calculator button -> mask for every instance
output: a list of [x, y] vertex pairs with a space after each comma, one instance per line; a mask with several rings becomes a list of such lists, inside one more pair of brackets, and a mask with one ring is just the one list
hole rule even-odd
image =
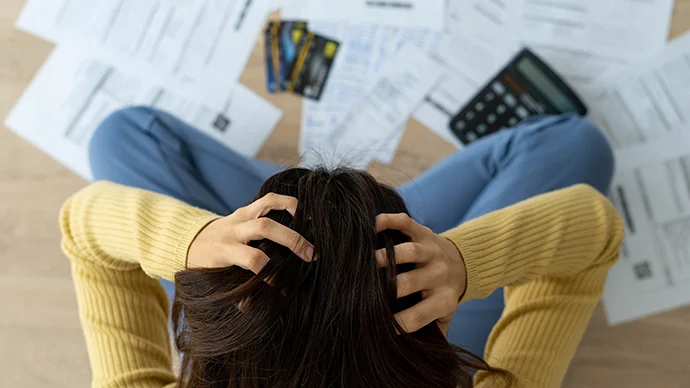
[[465, 118], [467, 120], [471, 120], [475, 118], [475, 113], [472, 111], [470, 111], [466, 113]]
[[462, 131], [465, 127], [466, 126], [464, 121], [460, 120], [455, 123], [455, 129], [458, 131]]
[[488, 129], [487, 125], [483, 124], [481, 124], [476, 127], [476, 131], [480, 134], [482, 134], [486, 133], [487, 129]]
[[517, 117], [511, 117], [508, 121], [508, 125], [513, 126], [517, 124], [519, 120]]
[[523, 106], [518, 106], [515, 111], [519, 117], [524, 119], [525, 118], [529, 116], [529, 111]]
[[504, 93], [506, 90], [503, 84], [498, 81], [494, 81], [491, 86], [494, 91], [495, 92], [500, 95]]
[[501, 104], [496, 107], [496, 111], [499, 115], [504, 113], [506, 112], [506, 108], [505, 105]]
[[465, 137], [468, 142], [471, 142], [477, 139], [479, 137], [473, 132], [470, 132], [466, 133]]
[[486, 120], [489, 124], [493, 124], [495, 121], [496, 123], [497, 115], [492, 113], [487, 116]]
[[485, 109], [485, 104], [482, 102], [477, 102], [475, 105], [475, 110], [479, 112], [483, 111], [484, 107]]
[[493, 101], [495, 97], [494, 93], [490, 92], [489, 92], [485, 94], [484, 99], [487, 101]]
[[503, 98], [506, 104], [510, 107], [515, 107], [517, 104], [517, 99], [512, 94], [508, 94], [503, 97]]

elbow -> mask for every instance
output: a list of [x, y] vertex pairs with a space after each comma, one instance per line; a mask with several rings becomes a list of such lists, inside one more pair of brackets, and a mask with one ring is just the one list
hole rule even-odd
[[625, 225], [620, 215], [612, 203], [603, 195], [591, 186], [584, 185], [580, 185], [584, 195], [591, 201], [599, 227], [596, 228], [603, 238], [601, 249], [597, 264], [610, 268], [618, 261], [621, 248], [625, 233]]

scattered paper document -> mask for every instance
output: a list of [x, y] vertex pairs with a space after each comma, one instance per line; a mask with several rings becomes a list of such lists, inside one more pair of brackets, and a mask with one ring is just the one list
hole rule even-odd
[[624, 148], [657, 139], [667, 134], [680, 131], [685, 132], [690, 131], [690, 114], [688, 110], [690, 101], [690, 34], [686, 34], [674, 40], [663, 50], [649, 55], [644, 59], [624, 69], [606, 73], [596, 80], [591, 90], [587, 92], [586, 99], [590, 107], [590, 116], [608, 135], [615, 148]]
[[6, 126], [84, 178], [92, 179], [88, 163], [87, 147], [91, 136], [103, 119], [116, 110], [132, 105], [148, 105], [174, 114], [231, 149], [248, 156], [255, 156], [281, 117], [281, 112], [269, 103], [243, 86], [238, 86], [229, 104], [221, 111], [215, 110], [123, 71], [107, 63], [85, 57], [77, 46], [60, 45], [55, 49], [9, 114], [5, 122]]
[[641, 53], [655, 51], [663, 47], [668, 35], [673, 7], [673, 0], [649, 0], [641, 1], [619, 0], [520, 0], [508, 2], [511, 14], [518, 15], [514, 20], [519, 24], [517, 32], [524, 42], [566, 48], [604, 55], [615, 55], [633, 61]]
[[[332, 23], [312, 23], [311, 28], [321, 34], [332, 37], [341, 41], [340, 51], [332, 70], [327, 88], [320, 102], [303, 101], [302, 129], [300, 139], [300, 153], [315, 156], [324, 152], [328, 145], [328, 139], [347, 114], [369, 89], [384, 65], [405, 45], [414, 45], [430, 56], [435, 53], [440, 43], [440, 34], [421, 28], [409, 28], [401, 29], [370, 24]], [[376, 160], [387, 164], [391, 163], [403, 134], [405, 125], [401, 126], [375, 155]]]
[[218, 109], [226, 105], [244, 68], [267, 16], [273, 4], [273, 0], [214, 0], [192, 1], [144, 0], [29, 0], [16, 23], [19, 28], [55, 43], [68, 42], [79, 45], [89, 56], [103, 60], [131, 73], [160, 84], [177, 93], [183, 93], [195, 100]]
[[451, 131], [449, 127], [451, 119], [494, 73], [498, 71], [519, 48], [518, 42], [508, 31], [508, 27], [511, 23], [506, 3], [501, 1], [466, 0], [466, 1], [449, 1], [446, 22], [441, 45], [436, 55], [443, 66], [442, 80], [426, 97], [424, 102], [414, 114], [415, 118], [439, 136], [458, 148], [462, 148], [462, 144]]
[[301, 20], [358, 23], [367, 23], [401, 27], [421, 27], [440, 32], [443, 27], [445, 15], [445, 0], [349, 0], [345, 1], [339, 0], [302, 0], [298, 2], [292, 0], [288, 0], [289, 4], [283, 17]]
[[624, 220], [626, 227], [626, 234], [620, 260], [609, 274], [603, 299], [605, 310], [610, 324], [617, 324], [690, 304], [690, 128], [686, 127], [686, 131], [673, 134], [617, 152], [617, 170], [610, 196]]
[[622, 67], [646, 53], [655, 52], [663, 48], [666, 42], [670, 26], [673, 0], [658, 0], [640, 1], [618, 0], [601, 1], [595, 0], [521, 0], [507, 2], [510, 15], [508, 34], [519, 37], [522, 42], [529, 47], [558, 72], [572, 88], [581, 93], [603, 72]]
[[402, 47], [395, 57], [384, 66], [379, 77], [362, 100], [354, 106], [343, 121], [328, 138], [336, 162], [344, 161], [356, 168], [364, 168], [372, 161], [379, 150], [385, 148], [384, 142], [390, 139], [407, 121], [423, 98], [439, 79], [440, 72], [437, 63], [419, 49], [411, 45]]

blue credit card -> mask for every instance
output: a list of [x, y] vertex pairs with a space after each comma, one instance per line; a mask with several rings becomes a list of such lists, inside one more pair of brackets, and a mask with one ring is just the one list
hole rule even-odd
[[267, 91], [271, 93], [275, 93], [279, 90], [280, 69], [279, 34], [280, 22], [269, 22], [269, 23], [264, 33], [265, 47], [266, 77], [267, 87]]
[[280, 86], [280, 91], [287, 91], [290, 86], [290, 70], [297, 54], [297, 47], [303, 37], [308, 31], [306, 22], [300, 21], [282, 21], [279, 30], [279, 36], [280, 42], [279, 46], [280, 58], [280, 78], [278, 82]]

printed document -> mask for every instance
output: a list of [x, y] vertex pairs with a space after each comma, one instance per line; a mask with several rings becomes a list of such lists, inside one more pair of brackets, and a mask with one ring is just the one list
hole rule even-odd
[[268, 13], [274, 4], [272, 0], [204, 0], [194, 1], [172, 0], [29, 0], [16, 23], [19, 28], [53, 42], [71, 42], [77, 44], [90, 56], [113, 64], [119, 68], [153, 81], [208, 105], [220, 109], [227, 103], [250, 55]]
[[619, 261], [609, 274], [603, 299], [605, 310], [610, 324], [617, 324], [690, 304], [690, 127], [685, 126], [684, 130], [617, 152], [617, 170], [610, 196], [625, 222], [626, 234]]
[[104, 62], [85, 57], [80, 48], [62, 44], [54, 50], [11, 111], [6, 120], [6, 126], [60, 162], [85, 179], [92, 179], [87, 156], [87, 146], [97, 126], [111, 113], [118, 109], [132, 105], [146, 105], [170, 112], [229, 148], [247, 156], [255, 156], [281, 117], [281, 111], [242, 85], [238, 85], [229, 104], [221, 110], [211, 108], [117, 68]]
[[328, 139], [336, 164], [342, 161], [356, 168], [365, 168], [374, 158], [379, 149], [384, 148], [384, 142], [390, 139], [407, 121], [414, 110], [439, 79], [438, 65], [422, 51], [411, 45], [402, 47], [392, 60], [387, 63], [380, 75], [363, 99], [353, 107], [343, 121]]
[[587, 96], [591, 110], [591, 118], [605, 131], [616, 150], [617, 169], [610, 196], [626, 223], [626, 235], [620, 261], [610, 273], [604, 297], [604, 305], [610, 323], [617, 324], [681, 306], [690, 304], [690, 117], [687, 111], [690, 101], [690, 33], [673, 40], [665, 49], [621, 70], [617, 70], [599, 77]]
[[501, 68], [519, 48], [518, 42], [512, 38], [507, 29], [510, 24], [510, 14], [504, 1], [463, 0], [449, 2], [442, 42], [436, 56], [443, 66], [442, 80], [426, 97], [424, 102], [414, 114], [415, 118], [435, 133], [458, 148], [462, 148], [462, 144], [450, 130], [449, 125], [453, 115], [457, 114], [468, 100], [474, 95], [489, 78]]
[[367, 23], [401, 27], [422, 27], [439, 32], [443, 29], [446, 0], [349, 0], [345, 1], [339, 0], [287, 0], [290, 4], [284, 8], [287, 12], [283, 14], [284, 18], [312, 21], [347, 22], [352, 23]]
[[591, 85], [595, 78], [605, 71], [616, 68], [620, 68], [647, 53], [655, 52], [662, 49], [666, 43], [670, 25], [674, 0], [649, 0], [641, 1], [619, 0], [521, 0], [508, 2], [509, 11], [512, 16], [508, 34], [520, 37], [521, 41], [528, 46], [553, 67], [576, 91], [580, 92]]
[[[366, 93], [376, 79], [384, 64], [405, 45], [409, 44], [421, 48], [427, 55], [434, 55], [440, 43], [440, 34], [421, 28], [408, 28], [402, 29], [371, 24], [333, 23], [311, 23], [310, 28], [320, 34], [339, 40], [341, 46], [329, 78], [328, 85], [320, 101], [304, 100], [300, 141], [300, 152], [310, 157], [325, 152], [330, 136], [354, 106]], [[405, 126], [403, 123], [378, 150], [375, 159], [387, 164], [391, 163], [403, 134]], [[372, 131], [378, 130], [372, 127]]]
[[604, 74], [596, 80], [595, 84], [585, 96], [589, 106], [592, 119], [607, 133], [615, 148], [623, 148], [651, 141], [670, 133], [690, 131], [690, 114], [687, 109], [690, 104], [690, 33], [674, 39], [664, 50], [649, 55], [644, 59], [626, 68]]

